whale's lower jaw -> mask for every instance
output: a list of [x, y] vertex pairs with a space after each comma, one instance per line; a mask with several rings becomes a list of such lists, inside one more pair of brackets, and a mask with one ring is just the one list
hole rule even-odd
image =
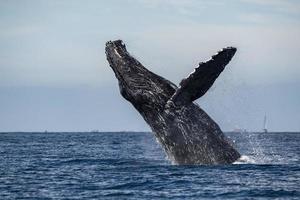
[[132, 104], [139, 112], [151, 128], [163, 148], [172, 162], [179, 164], [202, 164], [206, 165], [217, 164], [229, 164], [234, 162], [241, 156], [233, 147], [216, 123], [197, 105], [192, 102], [194, 100], [203, 95], [210, 87], [234, 54], [236, 49], [231, 47], [224, 49], [216, 55], [209, 61], [201, 64], [192, 74], [181, 82], [179, 88], [169, 81], [149, 71], [140, 63], [128, 53], [124, 44], [120, 40], [107, 42], [106, 47], [106, 51], [107, 59], [119, 82], [120, 91], [122, 96]]

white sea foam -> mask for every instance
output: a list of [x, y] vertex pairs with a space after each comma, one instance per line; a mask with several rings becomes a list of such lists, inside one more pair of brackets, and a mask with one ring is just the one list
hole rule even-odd
[[256, 160], [246, 155], [242, 155], [238, 160], [233, 163], [234, 164], [255, 164], [258, 162], [254, 161]]

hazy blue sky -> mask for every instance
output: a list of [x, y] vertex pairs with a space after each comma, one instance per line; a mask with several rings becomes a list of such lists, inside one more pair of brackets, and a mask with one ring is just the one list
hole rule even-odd
[[123, 39], [129, 51], [151, 70], [167, 78], [177, 84], [197, 66], [198, 62], [206, 60], [219, 49], [228, 46], [236, 46], [239, 51], [208, 93], [197, 101], [219, 124], [223, 130], [231, 130], [235, 128], [245, 128], [249, 130], [262, 130], [263, 115], [267, 112], [269, 129], [279, 131], [300, 131], [300, 0], [227, 0], [212, 1], [196, 0], [111, 0], [107, 1], [95, 0], [76, 1], [50, 0], [23, 1], [0, 0], [0, 131], [83, 131], [97, 129], [101, 131], [128, 130], [149, 130], [148, 126], [130, 104], [121, 97], [115, 77], [105, 58], [104, 47], [106, 40]]

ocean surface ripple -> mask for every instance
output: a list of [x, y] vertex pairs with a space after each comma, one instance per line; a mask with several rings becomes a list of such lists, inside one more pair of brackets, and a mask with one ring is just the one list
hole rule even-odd
[[300, 133], [226, 133], [243, 155], [241, 160], [231, 165], [205, 166], [183, 166], [173, 165], [166, 157], [160, 146], [156, 141], [152, 133], [142, 132], [126, 132], [110, 133], [104, 132], [94, 133], [90, 132], [82, 133], [15, 133], [0, 133], [0, 199], [160, 199], [164, 198], [181, 199], [300, 199]]

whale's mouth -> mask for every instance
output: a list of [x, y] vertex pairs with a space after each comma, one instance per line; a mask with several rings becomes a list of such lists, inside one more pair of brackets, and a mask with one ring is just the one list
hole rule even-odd
[[[149, 104], [158, 106], [160, 110], [164, 108], [163, 107], [167, 101], [175, 91], [177, 87], [169, 81], [155, 74], [147, 69], [136, 59], [127, 51], [125, 44], [123, 44], [122, 40], [118, 40], [114, 41], [108, 41], [106, 44], [105, 51], [109, 64], [118, 80], [120, 92], [123, 97], [131, 102], [136, 105], [140, 104], [140, 102], [143, 102], [143, 105]], [[162, 99], [164, 103], [161, 103]]]
[[[147, 71], [139, 62], [128, 53], [125, 44], [123, 44], [122, 40], [117, 40], [115, 41], [108, 41], [106, 44], [105, 52], [107, 56], [107, 59], [111, 67], [114, 72], [117, 79], [118, 79], [120, 91], [123, 97], [124, 97], [128, 100], [133, 100], [137, 94], [138, 94], [145, 85], [144, 84], [145, 78], [145, 74]], [[144, 81], [140, 81], [143, 79]]]
[[107, 57], [107, 59], [116, 76], [119, 80], [131, 82], [133, 81], [135, 76], [139, 74], [141, 74], [145, 72], [145, 68], [134, 58], [129, 54], [124, 43], [120, 40], [115, 40], [117, 41], [107, 41], [105, 50]]
[[125, 55], [128, 54], [126, 48], [126, 47], [122, 40], [117, 40], [115, 41], [108, 41], [106, 44], [106, 54], [107, 52], [110, 56], [110, 54], [113, 53], [120, 57], [120, 58]]
[[121, 78], [122, 75], [125, 71], [126, 73], [125, 66], [126, 68], [124, 61], [126, 59], [122, 58], [127, 54], [128, 54], [125, 46], [122, 41], [123, 40], [118, 40], [114, 41], [108, 41], [106, 44], [105, 53], [106, 51], [107, 58], [110, 64], [110, 66], [113, 70], [118, 79]]
[[128, 57], [130, 57], [129, 53], [127, 52], [125, 44], [123, 44], [122, 40], [118, 40], [114, 41], [108, 41], [106, 44], [105, 52], [107, 56], [107, 59], [115, 75], [119, 82], [119, 86], [121, 93], [125, 93], [124, 92], [131, 87], [129, 87], [130, 83], [129, 80], [131, 80], [127, 77], [131, 76], [131, 66], [128, 62]]

